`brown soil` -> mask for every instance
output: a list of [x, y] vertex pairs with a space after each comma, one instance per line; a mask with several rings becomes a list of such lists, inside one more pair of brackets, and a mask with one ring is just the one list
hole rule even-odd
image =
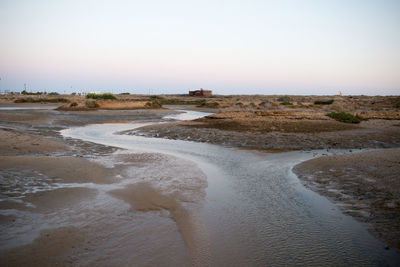
[[64, 151], [69, 150], [69, 147], [65, 144], [55, 140], [41, 136], [25, 133], [16, 132], [6, 128], [4, 129], [0, 129], [0, 154], [4, 155], [25, 154], [43, 153], [60, 152]]
[[50, 117], [46, 114], [44, 114], [39, 111], [32, 113], [25, 113], [5, 112], [0, 112], [0, 124], [21, 123], [28, 123], [31, 125], [39, 125], [44, 124], [48, 121]]
[[230, 146], [254, 149], [279, 150], [301, 150], [341, 148], [346, 149], [371, 148], [384, 148], [400, 146], [400, 122], [395, 120], [375, 120], [365, 121], [358, 125], [347, 124], [328, 119], [296, 119], [281, 117], [258, 117], [254, 118], [205, 118], [192, 122], [180, 122], [149, 126], [143, 127], [138, 130], [133, 131], [132, 134], [139, 134], [148, 136], [205, 142]]
[[[328, 100], [332, 97], [315, 97], [289, 96], [290, 108], [280, 105], [280, 96], [219, 96], [211, 98], [174, 97], [174, 99], [196, 101], [217, 102], [219, 108], [226, 107], [218, 115], [192, 122], [175, 123], [152, 126], [142, 129], [142, 133], [154, 136], [178, 139], [186, 139], [238, 147], [276, 150], [335, 148], [383, 148], [400, 146], [400, 133], [399, 112], [396, 107], [400, 102], [400, 97], [334, 97], [335, 103], [329, 106], [320, 106], [312, 104], [316, 100]], [[100, 145], [61, 138], [58, 131], [63, 128], [110, 121], [130, 121], [139, 119], [160, 118], [168, 110], [146, 110], [140, 111], [114, 110], [98, 111], [70, 112], [58, 111], [0, 112], [0, 173], [4, 179], [18, 179], [18, 176], [44, 176], [50, 178], [48, 182], [79, 183], [91, 182], [104, 184], [113, 182], [116, 173], [123, 173], [118, 166], [113, 169], [106, 168], [86, 159], [102, 153], [106, 155], [115, 150]], [[398, 229], [394, 227], [394, 218], [398, 218], [399, 199], [395, 177], [399, 174], [398, 164], [399, 152], [383, 153], [379, 155], [361, 156], [356, 159], [342, 158], [344, 159], [326, 158], [326, 164], [322, 165], [330, 182], [337, 181], [336, 187], [348, 193], [352, 210], [364, 210], [371, 214], [364, 221], [374, 222], [372, 229], [391, 246], [398, 247]], [[79, 265], [79, 256], [85, 254], [88, 240], [84, 229], [71, 227], [63, 227], [51, 230], [46, 230], [31, 244], [0, 252], [1, 266], [54, 266]], [[135, 208], [152, 210], [160, 208], [173, 210], [181, 213], [170, 214], [174, 218], [185, 217], [180, 223], [181, 231], [190, 233], [193, 229], [187, 228], [185, 211], [172, 205], [175, 201], [146, 187], [129, 187], [112, 193]], [[34, 204], [38, 213], [49, 214], [54, 210], [96, 196], [96, 191], [83, 188], [66, 188], [43, 192], [27, 194], [24, 200]], [[333, 110], [343, 110], [361, 114], [370, 120], [357, 125], [342, 124], [326, 117], [325, 112]], [[0, 209], [32, 210], [32, 208], [16, 202], [1, 201]], [[119, 95], [119, 102], [141, 102], [148, 101], [148, 96]], [[0, 104], [13, 106], [13, 101], [24, 96], [0, 96]], [[319, 163], [304, 170], [304, 177], [309, 174], [318, 177]], [[322, 178], [314, 183], [320, 184], [321, 193], [327, 194], [329, 186]], [[6, 225], [14, 222], [15, 216], [4, 216], [0, 217], [1, 225]], [[58, 96], [69, 99], [67, 104], [77, 101], [85, 102], [85, 98], [76, 96]], [[191, 240], [199, 236], [187, 235], [184, 240], [188, 244], [201, 243]], [[137, 198], [131, 198], [130, 193], [143, 189], [150, 194], [137, 194]], [[364, 174], [368, 166], [376, 166], [376, 171]], [[333, 176], [329, 176], [329, 171], [336, 164], [337, 173]], [[158, 202], [166, 198], [167, 207]], [[356, 167], [348, 166], [349, 162], [357, 162]], [[363, 209], [363, 204], [371, 205], [370, 209]], [[154, 194], [156, 202], [147, 197]], [[350, 173], [352, 177], [346, 177], [344, 173]], [[351, 211], [353, 216], [361, 216]], [[375, 181], [371, 186], [370, 179]]]
[[353, 216], [362, 222], [366, 223], [368, 229], [378, 238], [384, 241], [389, 246], [400, 250], [400, 149], [396, 148], [352, 154], [328, 156], [311, 160], [297, 165], [294, 170], [305, 185], [337, 202], [346, 213]]
[[113, 169], [105, 168], [84, 158], [68, 157], [35, 156], [0, 156], [0, 171], [17, 170], [20, 172], [25, 171], [37, 171], [56, 181], [65, 183], [88, 182], [102, 184], [112, 183], [114, 180], [110, 178], [118, 169]]
[[81, 229], [74, 227], [63, 227], [55, 229], [43, 231], [40, 236], [31, 244], [16, 248], [7, 250], [0, 253], [0, 259], [1, 265], [9, 267], [14, 266], [33, 266], [42, 267], [49, 266], [47, 267], [58, 266], [75, 266], [79, 265], [79, 255], [85, 253], [85, 234]]
[[197, 121], [202, 123], [195, 126], [197, 128], [211, 128], [223, 130], [245, 132], [249, 131], [263, 133], [277, 131], [291, 133], [313, 133], [335, 131], [348, 130], [361, 128], [355, 125], [342, 123], [332, 120], [330, 120], [321, 113], [317, 112], [301, 112], [277, 110], [278, 111], [265, 111], [223, 112], [197, 120]]

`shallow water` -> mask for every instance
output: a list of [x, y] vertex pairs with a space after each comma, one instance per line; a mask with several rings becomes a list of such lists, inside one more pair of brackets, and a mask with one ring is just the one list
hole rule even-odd
[[0, 106], [0, 110], [52, 110], [58, 108], [58, 106]]
[[[63, 135], [85, 140], [132, 150], [160, 153], [195, 162], [207, 178], [208, 185], [200, 213], [209, 240], [210, 264], [217, 266], [245, 266], [286, 265], [357, 265], [361, 266], [372, 265], [400, 264], [399, 255], [391, 251], [385, 250], [383, 244], [375, 239], [358, 223], [350, 217], [342, 214], [339, 209], [325, 198], [303, 187], [291, 170], [294, 165], [317, 156], [327, 151], [295, 152], [272, 154], [246, 151], [206, 144], [174, 140], [157, 139], [135, 136], [117, 135], [113, 133], [142, 126], [142, 124], [117, 124], [113, 125], [93, 125], [64, 131]], [[185, 184], [183, 175], [180, 182]]]
[[[339, 209], [325, 198], [303, 187], [291, 170], [294, 165], [327, 152], [323, 151], [294, 152], [275, 154], [242, 150], [202, 143], [152, 138], [119, 134], [125, 131], [137, 128], [154, 122], [149, 123], [97, 124], [63, 130], [62, 134], [68, 138], [74, 138], [126, 149], [109, 156], [92, 159], [106, 167], [126, 166], [116, 183], [106, 185], [90, 184], [69, 184], [68, 187], [83, 187], [98, 190], [95, 199], [85, 201], [74, 207], [55, 212], [56, 216], [47, 217], [45, 228], [66, 225], [88, 227], [93, 234], [93, 249], [80, 258], [80, 265], [159, 266], [267, 266], [271, 265], [342, 266], [346, 265], [363, 266], [400, 265], [400, 256], [391, 250], [385, 250], [383, 244], [375, 239], [355, 220], [341, 213]], [[165, 120], [194, 118], [206, 115], [190, 111], [174, 116], [169, 115]], [[29, 219], [33, 228], [42, 224], [43, 218], [37, 216]], [[332, 151], [329, 153], [344, 153], [347, 151]]]

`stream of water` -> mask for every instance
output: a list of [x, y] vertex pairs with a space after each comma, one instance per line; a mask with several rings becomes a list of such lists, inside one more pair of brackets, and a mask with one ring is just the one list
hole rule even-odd
[[[139, 211], [135, 212], [142, 224], [155, 224], [152, 234], [135, 228], [141, 223], [129, 220], [120, 225], [121, 231], [131, 231], [142, 234], [141, 238], [146, 240], [131, 247], [130, 253], [137, 256], [128, 258], [135, 261], [134, 265], [145, 265], [149, 263], [144, 257], [157, 257], [165, 264], [187, 265], [236, 266], [268, 266], [272, 265], [309, 266], [367, 266], [400, 265], [400, 256], [391, 250], [385, 250], [385, 246], [374, 238], [355, 220], [341, 213], [339, 209], [325, 198], [303, 187], [291, 170], [296, 164], [322, 154], [323, 151], [302, 151], [274, 154], [242, 150], [202, 143], [120, 134], [121, 132], [145, 126], [150, 123], [126, 123], [124, 124], [97, 124], [63, 130], [63, 136], [126, 149], [123, 155], [156, 155], [158, 163], [149, 168], [131, 168], [132, 176], [136, 179], [123, 182], [113, 188], [120, 188], [134, 182], [148, 182], [162, 194], [181, 195], [176, 198], [185, 211], [184, 216], [175, 214], [177, 209], [170, 209], [166, 216], [159, 212], [146, 217], [147, 212]], [[206, 115], [200, 112], [186, 111], [176, 115], [169, 115], [167, 119], [192, 119]], [[173, 229], [182, 235], [182, 241], [173, 241], [165, 231]], [[115, 209], [114, 204], [103, 202], [103, 209]], [[111, 158], [105, 159], [103, 164], [110, 164]], [[123, 223], [112, 218], [113, 223]], [[186, 248], [190, 257], [184, 256]], [[177, 254], [173, 249], [184, 251]], [[177, 223], [177, 230], [172, 225]], [[109, 186], [105, 191], [113, 189]]]

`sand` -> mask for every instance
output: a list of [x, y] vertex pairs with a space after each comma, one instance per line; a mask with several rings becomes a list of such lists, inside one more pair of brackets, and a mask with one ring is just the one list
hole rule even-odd
[[[174, 111], [166, 110], [143, 110], [127, 111], [123, 110], [79, 112], [69, 112], [34, 110], [36, 111], [12, 111], [0, 112], [0, 198], [0, 209], [8, 215], [0, 215], [0, 225], [6, 229], [18, 229], [18, 227], [31, 227], [38, 216], [43, 216], [51, 221], [61, 211], [69, 213], [83, 208], [99, 196], [99, 191], [89, 184], [105, 186], [121, 181], [122, 177], [132, 176], [132, 166], [143, 169], [159, 160], [164, 160], [151, 154], [129, 155], [118, 155], [118, 161], [123, 163], [107, 168], [95, 159], [115, 152], [116, 148], [61, 137], [57, 131], [65, 128], [93, 123], [106, 123], [118, 121], [130, 121], [140, 119], [157, 118]], [[91, 266], [92, 255], [87, 253], [94, 253], [96, 258], [102, 258], [102, 248], [107, 245], [97, 232], [111, 233], [117, 229], [106, 221], [82, 226], [53, 225], [51, 230], [44, 225], [42, 231], [36, 226], [24, 240], [24, 244], [0, 250], [0, 261], [2, 266], [73, 266], [80, 265]], [[164, 195], [154, 189], [140, 191], [147, 201], [141, 203], [155, 203], [160, 206], [159, 210], [171, 211], [171, 223], [162, 227], [172, 230], [164, 234], [161, 239], [181, 241], [178, 231], [173, 231], [175, 226], [174, 221], [180, 222], [179, 231], [184, 231], [186, 243], [199, 249], [201, 242], [191, 229], [193, 216], [180, 206], [175, 198], [181, 200], [186, 195], [176, 194], [172, 196]], [[189, 253], [192, 261], [204, 262], [194, 248], [188, 253], [183, 246], [182, 254], [171, 257], [170, 262], [189, 261]], [[151, 245], [137, 234], [133, 242], [126, 240], [128, 246], [141, 246], [145, 243], [147, 247], [160, 249], [157, 244]], [[126, 258], [116, 259], [111, 256], [104, 256], [111, 262], [120, 262], [126, 265], [130, 260]], [[136, 210], [141, 211], [140, 206], [122, 216], [129, 218]], [[12, 240], [12, 233], [4, 233], [3, 238]], [[173, 208], [166, 199], [171, 199], [177, 206]], [[160, 265], [160, 260], [156, 256], [152, 261]], [[30, 192], [30, 188], [37, 188], [38, 192]], [[57, 188], [58, 184], [63, 184], [68, 187]], [[172, 247], [162, 250], [167, 251], [176, 249]], [[145, 229], [149, 231], [155, 227], [149, 226]], [[155, 210], [151, 206], [147, 211]], [[134, 231], [127, 233], [134, 236]], [[112, 197], [119, 198], [117, 193]], [[129, 185], [126, 190], [131, 191]], [[144, 259], [150, 259], [147, 255]]]
[[299, 177], [303, 181], [304, 185], [328, 197], [339, 205], [345, 213], [349, 214], [365, 224], [368, 229], [378, 238], [382, 240], [390, 247], [400, 250], [400, 149], [396, 148], [343, 155], [328, 156], [311, 160], [300, 164], [295, 167], [294, 171]]
[[15, 249], [10, 249], [1, 253], [0, 254], [0, 261], [2, 265], [7, 267], [16, 266], [52, 267], [55, 266], [75, 266], [79, 265], [79, 256], [85, 252], [86, 246], [85, 233], [77, 227], [61, 227], [56, 229], [48, 230], [43, 231], [31, 244], [25, 245]]
[[[151, 118], [159, 118], [168, 111], [162, 110], [125, 111], [121, 110], [80, 112], [42, 111], [27, 112], [15, 111], [0, 112], [0, 173], [4, 181], [13, 183], [19, 176], [28, 177], [43, 178], [50, 186], [55, 183], [88, 183], [108, 185], [115, 182], [115, 175], [124, 172], [122, 167], [107, 168], [92, 161], [99, 156], [109, 155], [117, 149], [91, 143], [62, 138], [57, 131], [65, 128], [93, 123], [140, 120]], [[289, 112], [276, 114], [270, 118], [261, 112], [260, 118], [255, 119], [241, 115], [227, 118], [222, 112], [220, 118], [211, 118], [190, 122], [165, 124], [143, 128], [139, 133], [151, 136], [206, 142], [249, 149], [262, 149], [278, 151], [330, 148], [388, 148], [400, 146], [400, 124], [398, 120], [371, 120], [363, 122], [359, 125], [347, 125], [326, 118], [323, 112], [300, 114]], [[325, 157], [301, 164], [294, 169], [310, 188], [319, 192], [342, 204], [344, 211], [364, 222], [373, 233], [391, 247], [399, 249], [399, 195], [398, 191], [399, 161], [399, 150], [385, 150], [344, 156]], [[81, 264], [78, 259], [85, 254], [90, 247], [87, 229], [79, 227], [61, 227], [43, 230], [32, 243], [0, 252], [0, 262], [5, 266], [75, 266]], [[170, 216], [177, 224], [191, 255], [192, 262], [207, 263], [207, 253], [201, 245], [208, 241], [206, 237], [193, 233], [193, 222], [196, 218], [196, 214], [187, 214], [185, 208], [181, 206], [173, 196], [161, 193], [151, 186], [141, 184], [109, 192], [116, 198], [131, 205], [132, 209], [147, 211], [168, 210]], [[34, 211], [44, 216], [62, 208], [68, 209], [88, 199], [92, 199], [99, 193], [94, 189], [79, 187], [65, 188], [26, 194], [24, 201], [33, 204], [35, 208], [17, 202], [7, 201], [0, 202], [0, 209], [13, 209], [23, 211]], [[5, 225], [13, 224], [18, 218], [13, 215], [0, 215], [0, 224]], [[149, 162], [147, 158], [137, 158], [130, 156], [130, 164], [140, 167]], [[23, 189], [23, 185], [16, 183], [14, 187]], [[91, 230], [92, 239], [96, 236], [95, 230]], [[18, 193], [13, 193], [13, 197], [19, 197]], [[189, 247], [194, 244], [201, 244], [196, 247]], [[195, 229], [202, 229], [197, 224]]]
[[131, 132], [131, 134], [137, 134], [146, 136], [204, 142], [234, 147], [253, 149], [276, 150], [282, 151], [295, 150], [333, 149], [387, 148], [400, 146], [400, 123], [396, 120], [371, 120], [363, 122], [359, 125], [350, 125], [334, 121], [302, 119], [304, 120], [282, 118], [274, 122], [274, 118], [260, 121], [252, 120], [245, 122], [229, 119], [223, 120], [209, 119], [205, 119], [189, 122], [177, 122], [158, 125], [146, 126]]
[[57, 141], [53, 139], [31, 134], [18, 132], [6, 128], [0, 129], [0, 153], [3, 155], [30, 154], [35, 154], [40, 153], [42, 154], [58, 152], [69, 150], [69, 148], [66, 144]]

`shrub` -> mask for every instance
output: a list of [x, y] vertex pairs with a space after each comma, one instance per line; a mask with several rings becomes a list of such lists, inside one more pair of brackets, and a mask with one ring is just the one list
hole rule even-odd
[[277, 100], [277, 101], [282, 102], [287, 102], [291, 101], [291, 98], [288, 96], [281, 96], [283, 97], [279, 97]]
[[156, 100], [152, 100], [154, 101], [149, 101], [144, 105], [148, 108], [161, 108], [162, 106], [160, 102]]
[[70, 107], [76, 107], [78, 104], [76, 102], [72, 102], [70, 105]]
[[334, 101], [332, 98], [331, 100], [323, 101], [315, 101], [314, 104], [317, 105], [329, 105], [333, 103]]
[[98, 108], [99, 106], [99, 104], [95, 101], [86, 101], [85, 104], [86, 107], [89, 108]]
[[25, 90], [24, 90], [20, 93], [23, 95], [41, 95], [46, 93], [44, 92], [35, 92], [37, 93], [32, 92], [28, 92]]
[[59, 93], [55, 92], [51, 92], [47, 94], [50, 96], [59, 95]]
[[200, 107], [204, 107], [215, 108], [219, 106], [219, 103], [217, 102], [208, 102], [204, 101], [204, 102], [197, 106]]
[[163, 100], [166, 98], [157, 95], [153, 95], [148, 98], [151, 100]]
[[280, 105], [292, 105], [292, 103], [290, 102], [281, 102]]
[[325, 115], [338, 121], [346, 123], [360, 123], [363, 119], [361, 116], [357, 115], [353, 115], [349, 113], [343, 112], [331, 112]]
[[26, 98], [23, 98], [17, 99], [13, 102], [16, 103], [20, 103], [33, 102], [33, 99], [30, 97]]
[[116, 100], [117, 98], [116, 96], [110, 93], [98, 94], [92, 93], [90, 93], [86, 95], [86, 98], [97, 99], [112, 100]]
[[37, 98], [27, 97], [25, 98], [20, 98], [15, 100], [14, 103], [63, 103], [68, 102], [68, 100], [64, 98]]
[[172, 98], [172, 99], [165, 98], [161, 96], [155, 95], [153, 95], [149, 97], [149, 102], [156, 101], [160, 104], [163, 105], [199, 105], [199, 106], [206, 102], [204, 99], [198, 100], [190, 100], [190, 101], [179, 99]]

